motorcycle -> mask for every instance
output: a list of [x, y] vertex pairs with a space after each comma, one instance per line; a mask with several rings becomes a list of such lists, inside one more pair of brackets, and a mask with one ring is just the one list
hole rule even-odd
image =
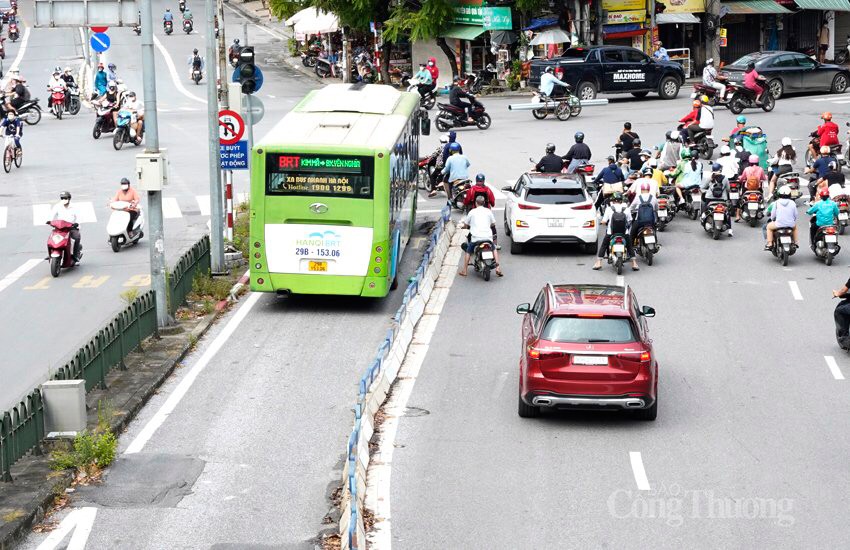
[[49, 90], [51, 93], [49, 106], [50, 106], [51, 111], [57, 119], [61, 120], [65, 109], [65, 91], [63, 87], [59, 86], [55, 86]]
[[111, 213], [107, 225], [108, 241], [114, 253], [119, 252], [122, 247], [130, 246], [137, 243], [144, 235], [143, 231], [144, 225], [144, 217], [140, 207], [138, 215], [134, 221], [132, 229], [128, 229], [130, 218], [130, 212], [126, 210], [131, 206], [129, 202], [123, 201], [114, 201], [110, 203]]
[[741, 201], [740, 209], [741, 213], [741, 218], [752, 227], [756, 226], [759, 220], [763, 218], [765, 205], [762, 191], [745, 191]]
[[332, 62], [326, 57], [317, 57], [316, 64], [314, 70], [317, 76], [321, 78], [334, 77], [339, 77], [341, 68], [336, 62]]
[[798, 247], [793, 241], [793, 230], [790, 228], [777, 228], [774, 232], [774, 241], [770, 250], [774, 256], [780, 260], [782, 266], [787, 266], [789, 257], [795, 253]]
[[418, 161], [418, 169], [417, 182], [419, 190], [427, 190], [430, 186], [430, 181], [432, 170], [430, 162], [430, 157], [424, 157]]
[[850, 222], [850, 198], [846, 195], [839, 195], [834, 198], [839, 210], [837, 221], [838, 231], [840, 235], [844, 234], [845, 230]]
[[841, 248], [837, 243], [838, 239], [837, 230], [834, 225], [819, 227], [815, 235], [815, 239], [811, 246], [811, 248], [817, 258], [824, 259], [827, 266], [832, 266], [833, 258], [837, 255]]
[[727, 85], [723, 97], [718, 97], [718, 90], [708, 85], [701, 83], [694, 84], [694, 91], [690, 97], [695, 99], [704, 95], [709, 98], [709, 105], [714, 106], [728, 106], [731, 97], [727, 81], [718, 77], [718, 80]]
[[75, 85], [69, 84], [67, 90], [67, 94], [65, 98], [65, 108], [70, 115], [75, 115], [79, 113], [81, 106], [80, 95], [79, 88]]
[[846, 44], [844, 48], [836, 54], [835, 59], [835, 63], [841, 65], [847, 63], [850, 58], [850, 33], [846, 39]]
[[490, 241], [484, 241], [477, 244], [472, 254], [472, 263], [475, 271], [481, 273], [485, 281], [490, 281], [491, 271], [496, 269], [495, 252], [495, 245]]
[[[698, 156], [706, 160], [712, 159], [714, 152], [718, 145], [713, 140], [711, 128], [696, 133], [694, 136], [694, 144], [690, 147], [692, 151], [697, 151]], [[680, 126], [679, 128], [680, 132], [685, 133], [684, 128]]]
[[317, 58], [322, 50], [316, 47], [311, 47], [306, 50], [301, 52], [300, 53], [302, 64], [306, 67], [315, 67]]
[[675, 205], [673, 186], [662, 186], [659, 194], [657, 198], [658, 203], [657, 216], [657, 227], [658, 231], [663, 231], [670, 222], [675, 218], [676, 208], [671, 206]]
[[[844, 147], [840, 144], [836, 144], [830, 145], [830, 151], [829, 155], [835, 159], [840, 169], [847, 165], [850, 154], [850, 150], [846, 153], [842, 154]], [[814, 132], [810, 134], [811, 139], [810, 144], [816, 152], [820, 150], [820, 140], [816, 133]], [[806, 166], [811, 166], [815, 160], [812, 154], [811, 148], [807, 148], [805, 155]], [[850, 146], [850, 139], [848, 139], [848, 146]]]
[[736, 115], [741, 113], [746, 108], [760, 108], [767, 112], [772, 111], [775, 106], [776, 100], [773, 96], [767, 89], [764, 79], [760, 78], [760, 84], [764, 86], [765, 90], [762, 94], [762, 101], [761, 105], [756, 103], [756, 99], [755, 92], [744, 87], [744, 86], [731, 83], [727, 85], [727, 93], [732, 93], [727, 106], [730, 111]]
[[[585, 162], [585, 163], [579, 165], [575, 170], [575, 174], [582, 177], [580, 178], [585, 181], [585, 185], [588, 185], [588, 180], [592, 181], [595, 168], [595, 164], [590, 164]], [[565, 168], [568, 166], [566, 164]]]
[[352, 82], [373, 83], [376, 81], [376, 71], [368, 53], [364, 52], [360, 52], [354, 57], [352, 71]]
[[16, 42], [19, 38], [19, 32], [18, 28], [17, 23], [10, 23], [8, 30], [8, 37], [12, 42]]
[[463, 203], [467, 191], [471, 186], [471, 180], [467, 179], [462, 180], [451, 183], [451, 203], [454, 208], [461, 211], [465, 208]]
[[622, 274], [623, 265], [626, 259], [626, 242], [627, 236], [620, 234], [615, 234], [610, 236], [610, 243], [608, 256], [607, 260], [609, 264], [613, 264], [618, 275]]
[[713, 240], [718, 240], [721, 234], [730, 228], [729, 208], [727, 203], [722, 201], [709, 201], [700, 218], [700, 222], [706, 232], [712, 235]]
[[702, 195], [699, 186], [692, 186], [692, 187], [685, 189], [683, 193], [685, 201], [684, 207], [685, 211], [692, 220], [696, 220], [700, 214], [702, 201]]
[[136, 134], [131, 125], [135, 118], [134, 114], [130, 111], [122, 109], [118, 112], [117, 123], [113, 136], [113, 145], [116, 151], [120, 150], [125, 143], [132, 143], [137, 146], [141, 144], [144, 132], [144, 123], [142, 126], [142, 131]]
[[96, 120], [92, 132], [93, 139], [98, 139], [104, 133], [112, 133], [115, 129], [115, 124], [112, 114], [115, 110], [113, 105], [104, 101], [95, 104], [96, 112]]
[[186, 7], [186, 3], [185, 0], [180, 0], [179, 3], [179, 10], [182, 14], [184, 12]]
[[468, 92], [475, 95], [479, 94], [484, 86], [490, 84], [497, 79], [498, 74], [496, 68], [492, 63], [488, 63], [488, 65], [482, 70], [475, 73], [466, 74], [466, 78], [461, 84]]
[[800, 189], [800, 176], [799, 172], [788, 172], [778, 177], [774, 192], [774, 199], [778, 198], [778, 189], [786, 185], [791, 189], [790, 198], [795, 201], [803, 195]]
[[635, 251], [639, 256], [643, 257], [648, 265], [652, 267], [654, 256], [660, 249], [657, 243], [657, 236], [655, 230], [652, 226], [643, 226], [640, 230], [634, 241], [633, 246]]
[[[420, 106], [425, 109], [428, 110], [432, 109], [436, 103], [436, 95], [435, 90], [429, 90], [425, 95], [420, 97]], [[402, 85], [406, 87], [406, 92], [419, 93], [418, 84], [420, 83], [416, 80], [410, 80], [409, 76], [405, 73], [402, 77]]]
[[42, 113], [38, 98], [27, 101], [17, 109], [19, 115], [27, 125], [36, 125], [41, 119]]
[[[484, 105], [472, 97], [472, 103], [471, 116], [467, 117], [466, 109], [461, 107], [456, 107], [450, 104], [437, 103], [439, 111], [435, 121], [436, 127], [440, 132], [446, 132], [453, 128], [457, 128], [471, 126], [475, 126], [481, 130], [485, 130], [489, 128], [492, 122], [489, 114], [486, 113]], [[468, 121], [471, 117], [472, 122]]]
[[168, 35], [172, 34], [173, 30], [173, 22], [171, 21], [165, 21], [164, 24], [164, 29], [166, 34]]
[[77, 228], [78, 224], [69, 222], [62, 220], [53, 220], [48, 223], [53, 229], [47, 241], [48, 259], [50, 263], [50, 273], [54, 278], [59, 276], [61, 268], [67, 269], [75, 266], [82, 259], [82, 252], [78, 258], [74, 258], [73, 253], [75, 243], [70, 235], [70, 231]]
[[187, 34], [191, 33], [193, 29], [193, 25], [192, 20], [186, 19], [184, 19], [182, 23], [182, 27], [183, 31]]
[[197, 85], [199, 84], [202, 78], [202, 72], [200, 68], [194, 68], [192, 72], [192, 79], [195, 83]]

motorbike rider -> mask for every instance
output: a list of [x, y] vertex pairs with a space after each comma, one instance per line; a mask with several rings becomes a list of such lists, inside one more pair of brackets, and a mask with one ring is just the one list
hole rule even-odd
[[639, 170], [642, 172], [645, 168], [649, 167], [649, 162], [652, 158], [652, 151], [646, 149], [642, 149], [639, 154], [641, 162], [641, 166]]
[[434, 89], [433, 82], [433, 78], [430, 71], [427, 70], [427, 63], [420, 63], [418, 72], [413, 76], [418, 82], [417, 89], [421, 97], [425, 97], [428, 93]]
[[[450, 91], [449, 96], [450, 104], [455, 107], [465, 110], [468, 118], [467, 122], [473, 123], [472, 112], [474, 96], [465, 91], [461, 86], [459, 77], [455, 76]], [[468, 99], [471, 101], [464, 101], [464, 99]]]
[[130, 214], [130, 218], [127, 229], [128, 234], [131, 233], [135, 222], [139, 215], [139, 207], [141, 200], [136, 190], [131, 187], [129, 179], [125, 177], [120, 180], [120, 188], [116, 193], [111, 202], [123, 201], [129, 203], [129, 205], [125, 210]]
[[715, 67], [714, 66], [714, 58], [710, 58], [706, 60], [706, 64], [703, 71], [702, 80], [704, 85], [712, 87], [718, 91], [717, 96], [719, 102], [725, 99], [726, 86], [723, 82], [725, 78], [719, 76]]
[[842, 302], [834, 309], [834, 318], [836, 329], [836, 338], [841, 348], [845, 350], [850, 350], [850, 295], [847, 294], [850, 292], [850, 279], [849, 279], [841, 289], [832, 291], [833, 297], [842, 299]]
[[809, 145], [809, 150], [812, 157], [816, 156], [816, 151], [815, 146], [816, 142], [821, 147], [831, 147], [840, 143], [839, 134], [839, 129], [836, 123], [832, 122], [832, 116], [831, 112], [823, 112], [820, 117], [824, 122], [816, 128], [816, 129], [811, 135], [813, 138]]
[[460, 145], [456, 143], [449, 143], [450, 156], [446, 161], [441, 173], [446, 176], [444, 180], [444, 187], [449, 204], [451, 204], [452, 195], [451, 191], [454, 183], [462, 180], [469, 179], [468, 170], [470, 162], [466, 156], [461, 152]]
[[67, 88], [76, 87], [76, 83], [72, 73], [72, 68], [66, 66], [62, 75], [60, 76], [65, 83]]
[[466, 208], [470, 209], [478, 196], [483, 196], [485, 199], [485, 205], [487, 208], [491, 208], [495, 207], [495, 197], [491, 189], [486, 185], [485, 176], [482, 172], [476, 175], [476, 176], [474, 185], [467, 190], [464, 196], [463, 203]]
[[[53, 206], [51, 211], [49, 221], [60, 220], [74, 224], [78, 224], [78, 216], [76, 208], [70, 204], [71, 200], [71, 193], [67, 191], [63, 191], [60, 195], [60, 202]], [[79, 263], [82, 248], [80, 232], [78, 227], [72, 227], [69, 232], [69, 236], [74, 242], [74, 247], [73, 254], [75, 263]]]
[[770, 179], [768, 196], [772, 197], [775, 189], [777, 179], [782, 175], [791, 172], [793, 168], [793, 164], [796, 160], [796, 152], [792, 145], [792, 141], [790, 137], [784, 137], [781, 142], [782, 147], [779, 149], [774, 157], [768, 161], [769, 165], [775, 167], [772, 171], [772, 175]]
[[623, 131], [619, 137], [618, 142], [621, 146], [621, 150], [626, 151], [633, 149], [633, 142], [635, 139], [639, 139], [639, 135], [632, 131], [632, 125], [630, 122], [626, 121], [623, 126]]
[[770, 221], [767, 225], [766, 231], [767, 237], [764, 249], [768, 251], [773, 247], [774, 233], [777, 229], [784, 228], [792, 228], [793, 232], [793, 243], [798, 246], [797, 217], [798, 214], [795, 202], [790, 199], [791, 193], [791, 187], [784, 185], [779, 188], [779, 198], [774, 204], [770, 214]]
[[107, 90], [101, 102], [104, 106], [109, 105], [113, 108], [112, 114], [113, 122], [117, 127], [117, 113], [121, 106], [121, 99], [115, 81], [111, 81], [107, 86]]
[[[600, 190], [600, 184], [607, 184], [612, 185], [620, 183], [620, 190], [625, 180], [622, 172], [618, 167], [615, 159], [612, 155], [607, 158], [608, 165], [600, 171], [598, 175], [594, 178], [593, 183], [596, 188]], [[595, 204], [595, 208], [600, 209], [606, 195], [610, 195], [612, 193], [606, 193], [604, 187], [601, 187], [602, 191], [598, 192]]]
[[124, 108], [130, 111], [135, 115], [132, 119], [131, 126], [134, 131], [136, 136], [139, 136], [142, 132], [144, 116], [144, 103], [138, 100], [134, 91], [129, 91], [126, 100], [124, 103]]
[[107, 77], [108, 81], [118, 81], [119, 79], [117, 73], [117, 66], [113, 63], [109, 63], [107, 66]]
[[13, 137], [16, 149], [21, 149], [21, 145], [20, 140], [22, 136], [23, 127], [23, 123], [21, 119], [19, 119], [14, 111], [10, 111], [0, 124], [3, 136], [9, 136]]
[[624, 152], [623, 160], [624, 162], [624, 172], [627, 174], [641, 169], [643, 162], [641, 158], [642, 149], [641, 148], [641, 141], [639, 138], [635, 138], [632, 142], [632, 148]]
[[[459, 276], [467, 276], [467, 270], [473, 253], [477, 245], [482, 242], [491, 241], [495, 245], [497, 236], [495, 217], [491, 209], [485, 205], [486, 199], [480, 195], [475, 198], [475, 206], [461, 221], [461, 229], [467, 228], [470, 230], [467, 241], [463, 246], [465, 254], [463, 264], [458, 272]], [[493, 250], [496, 263], [496, 274], [500, 277], [504, 276], [500, 266], [498, 249], [494, 246]]]
[[436, 88], [439, 76], [439, 70], [437, 66], [437, 62], [435, 57], [428, 57], [427, 69], [431, 73], [432, 81], [432, 91]]
[[[822, 177], [816, 183], [818, 189], [826, 189], [830, 190], [830, 196], [844, 195], [843, 187], [846, 181], [845, 177], [840, 168], [838, 162], [833, 159], [831, 159], [829, 163], [829, 171]], [[841, 190], [836, 193], [833, 192], [834, 186], [836, 186]]]
[[193, 18], [193, 14], [188, 6], [186, 6], [185, 10], [184, 10], [182, 15], [184, 23], [186, 22], [184, 21], [188, 21], [192, 22]]
[[591, 157], [591, 150], [584, 142], [585, 136], [583, 132], [579, 131], [574, 134], [574, 143], [566, 154], [562, 157], [564, 162], [567, 163], [567, 173], [573, 174], [577, 167], [588, 162]]
[[56, 67], [53, 72], [48, 82], [47, 86], [47, 90], [51, 91], [55, 88], [62, 89], [63, 93], [67, 91], [67, 86], [65, 81], [61, 77], [62, 72], [60, 67]]
[[717, 163], [721, 165], [722, 174], [728, 179], [736, 178], [738, 176], [740, 164], [737, 158], [732, 156], [730, 147], [727, 145], [723, 145], [720, 149], [720, 155], [717, 161]]
[[709, 98], [706, 96], [701, 96], [698, 119], [687, 126], [688, 136], [690, 143], [696, 143], [695, 137], [697, 133], [704, 131], [710, 133], [714, 126], [714, 119], [715, 117], [713, 108], [709, 103]]
[[691, 124], [698, 123], [700, 115], [700, 110], [703, 103], [698, 99], [694, 99], [692, 102], [692, 110], [678, 121], [682, 124], [685, 129]]
[[189, 58], [188, 63], [190, 66], [190, 80], [193, 79], [195, 70], [203, 71], [204, 62], [203, 58], [199, 54], [198, 48], [193, 49], [193, 54]]
[[670, 132], [664, 145], [661, 152], [659, 167], [662, 170], [668, 170], [676, 167], [681, 155], [682, 145], [680, 139], [680, 133], [677, 129]]
[[163, 28], [165, 28], [167, 23], [171, 22], [173, 27], [173, 15], [170, 10], [170, 8], [166, 8], [166, 10], [163, 16]]
[[461, 144], [456, 141], [456, 132], [452, 130], [448, 134], [448, 141], [443, 147], [442, 160], [444, 165], [450, 154], [450, 147], [452, 143], [457, 143], [459, 148], [459, 152], [463, 154], [463, 149]]
[[30, 94], [28, 89], [25, 85], [23, 79], [19, 76], [14, 76], [9, 80], [13, 87], [12, 88], [12, 92], [6, 96], [6, 100], [5, 109], [9, 112], [13, 112], [17, 113], [19, 108], [23, 106], [30, 98]]
[[739, 177], [739, 180], [747, 191], [763, 191], [763, 184], [767, 181], [767, 177], [764, 171], [759, 164], [759, 158], [757, 155], [751, 154], [748, 159], [748, 166], [744, 169]]
[[826, 176], [830, 171], [830, 163], [835, 160], [831, 153], [829, 146], [821, 146], [818, 158], [811, 164], [813, 165], [805, 170], [805, 174], [811, 174], [808, 187], [810, 197], [809, 204], [813, 203], [817, 195], [817, 189], [823, 181]]
[[[643, 189], [643, 185], [645, 184], [649, 186], [649, 190], [653, 197], [657, 197], [659, 193], [659, 183], [654, 177], [654, 169], [649, 166], [645, 166], [639, 173], [640, 175], [634, 183], [636, 189]], [[634, 209], [634, 202], [632, 205]]]
[[647, 162], [647, 166], [642, 169], [642, 173], [646, 174], [647, 167], [651, 170], [651, 176], [650, 176], [655, 183], [656, 189], [659, 189], [667, 184], [667, 179], [663, 172], [658, 167], [658, 159], [651, 159]]
[[[634, 219], [630, 226], [629, 240], [634, 243], [637, 236], [642, 228], [648, 226], [656, 230], [658, 204], [656, 196], [652, 191], [650, 180], [643, 180], [639, 185], [639, 193], [635, 193], [635, 196], [630, 205], [629, 209], [634, 212]], [[637, 259], [635, 256], [633, 264], [637, 264]]]
[[755, 94], [755, 104], [761, 106], [762, 104], [762, 95], [765, 89], [759, 84], [759, 80], [763, 80], [755, 68], [755, 63], [749, 62], [743, 76], [743, 81], [745, 88], [749, 90]]
[[535, 166], [535, 171], [543, 173], [556, 173], [561, 172], [565, 160], [560, 156], [555, 154], [556, 146], [552, 143], [548, 143], [546, 146], [546, 153]]
[[736, 124], [730, 133], [729, 137], [724, 139], [724, 141], [734, 143], [735, 139], [741, 136], [746, 133], [747, 121], [746, 117], [740, 114], [736, 119]]
[[569, 89], [569, 84], [555, 77], [553, 67], [547, 66], [541, 75], [540, 80], [539, 90], [542, 95], [546, 97], [551, 97], [555, 86], [557, 84]]
[[449, 142], [449, 136], [445, 134], [440, 137], [440, 143], [433, 153], [429, 157], [429, 166], [431, 166], [429, 199], [437, 195], [437, 183], [440, 179], [442, 169], [444, 165], [443, 154], [443, 149]]
[[809, 207], [806, 213], [812, 217], [810, 220], [810, 244], [814, 251], [814, 245], [816, 234], [819, 228], [825, 226], [834, 225], [839, 214], [839, 210], [837, 204], [831, 200], [828, 189], [823, 188], [819, 192], [819, 200]]
[[[623, 235], [625, 238], [629, 233], [629, 226], [631, 222], [631, 211], [624, 202], [622, 193], [616, 191], [611, 197], [611, 201], [600, 222], [601, 224], [606, 226], [606, 233], [603, 237], [599, 247], [596, 261], [592, 269], [597, 270], [601, 269], [602, 261], [607, 255], [612, 235]], [[639, 272], [639, 267], [632, 248], [632, 239], [626, 238], [626, 245], [627, 253], [632, 261], [632, 269]]]
[[680, 207], [685, 206], [685, 200], [683, 194], [683, 190], [701, 186], [702, 178], [703, 164], [694, 157], [689, 149], [685, 148], [681, 153], [682, 160], [678, 165], [676, 169], [670, 177], [677, 178], [675, 190], [678, 197]]
[[[708, 208], [710, 203], [715, 203], [722, 202], [728, 204], [729, 200], [730, 187], [728, 178], [723, 173], [723, 168], [717, 161], [711, 165], [711, 174], [703, 182], [700, 187], [703, 199], [701, 203], [701, 207], [700, 216], [702, 216]], [[731, 238], [734, 234], [731, 225], [731, 218], [728, 209], [726, 215], [726, 221], [729, 227], [726, 234]]]

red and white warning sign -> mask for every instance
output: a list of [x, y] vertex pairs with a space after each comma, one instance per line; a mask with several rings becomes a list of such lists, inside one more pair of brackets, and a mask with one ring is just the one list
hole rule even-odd
[[232, 145], [239, 141], [243, 136], [245, 129], [245, 124], [242, 118], [237, 112], [230, 110], [220, 110], [218, 117], [220, 143], [226, 145]]

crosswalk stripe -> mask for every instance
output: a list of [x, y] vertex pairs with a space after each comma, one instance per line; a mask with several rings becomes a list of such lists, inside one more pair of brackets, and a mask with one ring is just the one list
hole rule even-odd
[[0, 229], [5, 228], [7, 223], [8, 207], [2, 206], [0, 206]]
[[33, 216], [33, 225], [42, 225], [49, 221], [50, 213], [52, 206], [51, 204], [32, 204]]
[[202, 216], [210, 216], [210, 195], [198, 195], [195, 197], [199, 208], [200, 212]]
[[80, 223], [93, 223], [97, 222], [97, 220], [93, 204], [92, 202], [77, 202], [76, 206], [79, 222]]
[[162, 202], [163, 215], [165, 219], [180, 218], [183, 216], [176, 198], [172, 197], [163, 197]]

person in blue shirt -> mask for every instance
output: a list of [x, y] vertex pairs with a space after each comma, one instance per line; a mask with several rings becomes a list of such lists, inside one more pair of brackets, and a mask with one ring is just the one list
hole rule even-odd
[[470, 163], [468, 159], [461, 153], [459, 144], [453, 143], [449, 144], [451, 154], [446, 162], [442, 172], [446, 177], [444, 184], [444, 188], [446, 192], [449, 204], [451, 204], [452, 195], [451, 191], [453, 183], [460, 180], [469, 179], [468, 170]]
[[828, 189], [825, 188], [821, 190], [819, 195], [820, 199], [811, 206], [807, 211], [807, 215], [812, 215], [810, 226], [810, 243], [814, 251], [815, 237], [818, 229], [825, 226], [834, 225], [839, 214], [839, 210], [837, 204], [831, 200]]
[[[607, 184], [621, 183], [625, 181], [624, 175], [617, 165], [616, 160], [612, 155], [607, 158], [608, 165], [600, 171], [600, 173], [594, 178], [593, 183], [599, 190], [600, 187], [600, 183]], [[605, 198], [603, 192], [599, 191], [594, 205], [598, 209], [600, 208]]]
[[653, 55], [654, 59], [665, 61], [670, 61], [670, 59], [666, 49], [663, 45], [661, 41], [655, 42], [656, 50]]
[[812, 166], [806, 169], [804, 173], [813, 174], [809, 181], [808, 188], [810, 196], [809, 204], [813, 204], [816, 196], [817, 183], [830, 172], [830, 162], [836, 159], [830, 155], [831, 150], [829, 146], [822, 146], [820, 149], [820, 156], [813, 162]]
[[98, 63], [96, 76], [94, 81], [95, 89], [97, 96], [103, 96], [107, 91], [107, 86], [108, 80], [107, 73], [105, 72], [103, 63]]
[[170, 8], [167, 8], [163, 16], [163, 27], [165, 27], [167, 22], [171, 22], [173, 25], [173, 15], [170, 11]]
[[2, 132], [3, 136], [12, 136], [17, 149], [21, 149], [21, 145], [20, 140], [22, 136], [23, 126], [21, 119], [17, 118], [14, 111], [10, 111], [0, 125], [2, 128]]

